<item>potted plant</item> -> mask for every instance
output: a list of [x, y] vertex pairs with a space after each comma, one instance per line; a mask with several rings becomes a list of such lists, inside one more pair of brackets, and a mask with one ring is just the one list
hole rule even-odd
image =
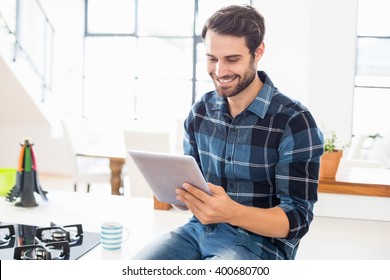
[[331, 132], [329, 137], [325, 137], [324, 148], [324, 154], [321, 156], [320, 161], [320, 168], [319, 177], [321, 178], [334, 179], [336, 175], [340, 160], [343, 154], [343, 150], [341, 149], [337, 149], [336, 146], [336, 142], [337, 136], [335, 132]]

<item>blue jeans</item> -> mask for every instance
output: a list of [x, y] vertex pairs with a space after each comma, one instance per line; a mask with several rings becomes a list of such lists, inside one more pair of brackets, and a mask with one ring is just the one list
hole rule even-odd
[[238, 229], [228, 224], [218, 224], [202, 225], [196, 218], [192, 218], [188, 223], [162, 236], [147, 246], [135, 255], [133, 259], [140, 260], [212, 260], [257, 260], [262, 258], [244, 246], [235, 243]]

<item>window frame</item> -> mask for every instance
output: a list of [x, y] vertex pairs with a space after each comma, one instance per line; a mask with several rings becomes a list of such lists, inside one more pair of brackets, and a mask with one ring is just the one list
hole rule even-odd
[[[194, 10], [192, 22], [193, 28], [191, 36], [163, 36], [159, 35], [151, 36], [150, 35], [142, 36], [139, 33], [139, 26], [138, 22], [139, 16], [139, 0], [134, 0], [135, 15], [134, 20], [134, 32], [130, 33], [107, 33], [89, 32], [88, 29], [88, 4], [89, 0], [84, 0], [85, 7], [84, 24], [84, 34], [83, 59], [84, 57], [83, 66], [83, 80], [82, 97], [83, 95], [82, 113], [83, 117], [88, 117], [85, 111], [86, 106], [85, 102], [86, 102], [85, 98], [86, 94], [85, 83], [86, 76], [85, 69], [86, 69], [85, 62], [86, 51], [85, 44], [86, 37], [134, 37], [137, 41], [141, 38], [153, 37], [154, 38], [183, 39], [192, 38], [192, 75], [191, 79], [185, 81], [191, 81], [191, 97], [190, 104], [193, 104], [199, 96], [197, 83], [201, 88], [206, 83], [212, 81], [205, 81], [204, 79], [197, 77], [198, 58], [199, 58], [198, 44], [202, 43], [201, 34], [197, 34], [198, 30], [199, 10], [199, 0], [193, 0]], [[137, 111], [137, 102], [135, 97], [135, 103], [133, 106], [135, 115]], [[249, 0], [249, 4], [253, 4], [251, 0]], [[138, 80], [138, 77], [134, 78]]]

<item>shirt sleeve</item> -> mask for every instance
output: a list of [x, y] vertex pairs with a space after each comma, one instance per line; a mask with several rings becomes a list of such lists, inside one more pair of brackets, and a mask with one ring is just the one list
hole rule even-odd
[[276, 166], [275, 173], [275, 178], [277, 195], [280, 200], [280, 207], [284, 210], [289, 220], [290, 228], [288, 239], [293, 238], [301, 238], [308, 232], [309, 226], [313, 219], [313, 210], [314, 204], [317, 200], [319, 164], [320, 158], [323, 152], [323, 139], [321, 131], [318, 129], [314, 120], [308, 111], [304, 111], [298, 113], [291, 118], [285, 130], [279, 149], [279, 161]]
[[196, 160], [199, 166], [200, 166], [200, 159], [197, 151], [197, 147], [195, 139], [195, 131], [194, 124], [195, 120], [194, 105], [192, 109], [185, 120], [184, 125], [183, 149], [184, 153], [184, 154], [193, 156]]

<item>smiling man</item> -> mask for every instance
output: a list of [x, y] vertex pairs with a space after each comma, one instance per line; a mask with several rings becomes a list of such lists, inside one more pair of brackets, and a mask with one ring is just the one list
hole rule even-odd
[[308, 232], [313, 216], [313, 207], [317, 199], [319, 159], [323, 152], [323, 144], [322, 135], [309, 111], [303, 106], [280, 92], [273, 84], [265, 72], [257, 71], [258, 64], [266, 49], [263, 40], [265, 29], [263, 16], [251, 6], [237, 6], [233, 5], [220, 9], [209, 18], [203, 29], [202, 36], [206, 48], [207, 70], [215, 85], [215, 90], [207, 93], [194, 105], [185, 122], [184, 152], [194, 157], [197, 161], [210, 187], [212, 195], [208, 195], [194, 186], [187, 184], [177, 189], [177, 199], [184, 202], [193, 215], [188, 223], [164, 236], [140, 252], [135, 258], [142, 259], [294, 259], [297, 251], [300, 239]]

